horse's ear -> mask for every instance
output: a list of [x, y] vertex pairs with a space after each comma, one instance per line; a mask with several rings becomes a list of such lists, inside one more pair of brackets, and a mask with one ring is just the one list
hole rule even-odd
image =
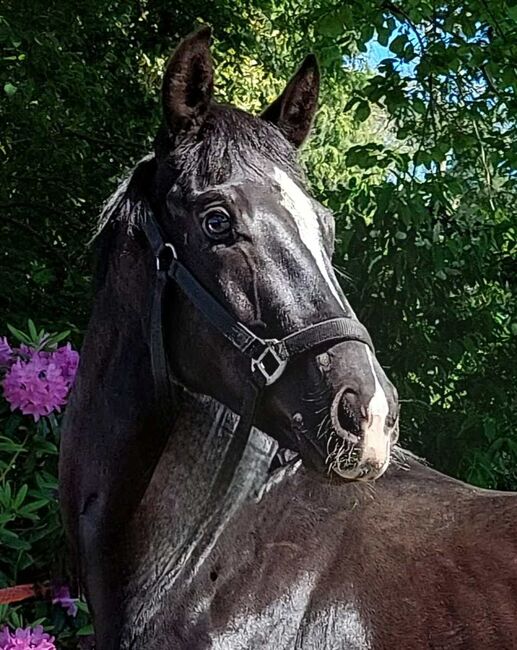
[[206, 25], [191, 34], [182, 41], [172, 55], [167, 65], [163, 78], [162, 95], [164, 117], [170, 133], [174, 135], [186, 134], [194, 132], [201, 126], [209, 107], [213, 92], [213, 63], [210, 51], [211, 29]]
[[262, 118], [276, 125], [294, 146], [298, 147], [303, 143], [310, 131], [317, 107], [320, 78], [319, 67], [315, 56], [311, 53], [305, 59], [299, 69], [290, 80], [282, 94], [261, 114]]

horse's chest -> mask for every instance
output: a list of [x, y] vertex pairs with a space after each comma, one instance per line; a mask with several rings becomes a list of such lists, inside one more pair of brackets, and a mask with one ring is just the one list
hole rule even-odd
[[[211, 633], [211, 639], [214, 649], [221, 650], [232, 648], [238, 649], [258, 648], [274, 648], [279, 649], [296, 647], [296, 640], [310, 601], [310, 594], [313, 586], [310, 576], [306, 576], [302, 581], [277, 594], [272, 593], [264, 594], [243, 593], [241, 603], [234, 602], [232, 610], [221, 627], [214, 629]], [[221, 609], [220, 603], [217, 608]]]

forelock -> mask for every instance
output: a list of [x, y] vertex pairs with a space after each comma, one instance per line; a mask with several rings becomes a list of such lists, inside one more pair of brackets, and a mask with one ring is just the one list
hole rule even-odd
[[194, 142], [188, 139], [176, 147], [170, 155], [170, 161], [179, 174], [177, 181], [182, 187], [202, 190], [212, 186], [227, 182], [234, 177], [244, 176], [249, 180], [264, 178], [266, 163], [279, 167], [294, 178], [301, 179], [302, 174], [296, 159], [296, 151], [275, 126], [268, 122], [233, 107], [213, 105]]

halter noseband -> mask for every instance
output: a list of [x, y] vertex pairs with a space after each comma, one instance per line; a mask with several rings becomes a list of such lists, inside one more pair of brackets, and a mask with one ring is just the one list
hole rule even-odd
[[142, 226], [156, 259], [157, 275], [163, 285], [168, 279], [173, 280], [199, 312], [238, 350], [250, 359], [251, 365], [250, 379], [262, 388], [277, 381], [292, 358], [317, 346], [324, 344], [333, 344], [347, 340], [353, 340], [365, 343], [373, 352], [373, 345], [367, 329], [357, 320], [349, 317], [333, 318], [310, 325], [281, 339], [261, 339], [228, 312], [179, 260], [174, 245], [164, 241], [155, 218], [150, 215]]

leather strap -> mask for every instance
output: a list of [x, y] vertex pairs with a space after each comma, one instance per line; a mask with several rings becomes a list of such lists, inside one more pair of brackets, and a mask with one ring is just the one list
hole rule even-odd
[[[143, 228], [155, 256], [157, 268], [157, 285], [156, 292], [162, 293], [166, 276], [174, 281], [182, 290], [192, 303], [207, 319], [211, 324], [231, 342], [233, 346], [248, 357], [251, 361], [251, 369], [253, 374], [261, 373], [268, 385], [274, 383], [281, 375], [288, 361], [294, 356], [321, 345], [326, 345], [347, 340], [354, 340], [364, 343], [373, 351], [373, 345], [367, 329], [355, 318], [336, 318], [313, 324], [301, 330], [288, 335], [281, 340], [260, 338], [234, 317], [199, 281], [178, 259], [174, 246], [170, 243], [165, 243], [156, 220], [152, 216], [144, 223]], [[163, 340], [159, 345], [152, 345], [156, 352], [153, 356], [153, 371], [160, 384], [165, 384], [168, 379], [163, 363]], [[158, 316], [152, 319], [153, 336], [157, 336]], [[153, 307], [153, 314], [158, 315], [158, 309]], [[162, 360], [158, 359], [161, 354]]]
[[[207, 520], [216, 511], [221, 499], [232, 482], [247, 445], [256, 413], [264, 388], [279, 378], [290, 359], [317, 346], [347, 340], [355, 340], [366, 344], [373, 350], [371, 339], [365, 327], [353, 318], [336, 318], [311, 325], [282, 339], [261, 339], [229, 313], [178, 259], [174, 246], [164, 240], [154, 216], [150, 216], [143, 224], [143, 229], [155, 257], [157, 270], [150, 319], [150, 337], [152, 368], [157, 403], [165, 422], [169, 417], [165, 411], [172, 403], [167, 397], [173, 389], [170, 377], [163, 337], [163, 303], [168, 280], [174, 281], [205, 318], [251, 361], [250, 376], [244, 388], [239, 420], [225, 453], [223, 462], [219, 465], [205, 510]], [[201, 528], [189, 548], [193, 545], [197, 547], [203, 534]]]
[[255, 358], [256, 354], [264, 347], [264, 341], [255, 335], [228, 312], [200, 283], [186, 268], [182, 263], [175, 259], [169, 265], [168, 275], [181, 289], [198, 311], [202, 313], [212, 325], [232, 343], [234, 347], [251, 359]]
[[287, 336], [280, 341], [279, 345], [283, 346], [287, 351], [288, 356], [291, 357], [311, 349], [318, 345], [325, 343], [326, 344], [347, 340], [355, 340], [366, 344], [373, 352], [374, 350], [371, 338], [365, 326], [356, 319], [348, 318], [337, 318], [327, 320], [305, 328]]

